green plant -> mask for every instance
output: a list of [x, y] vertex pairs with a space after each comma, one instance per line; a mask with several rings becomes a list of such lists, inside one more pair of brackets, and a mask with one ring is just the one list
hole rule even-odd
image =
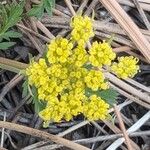
[[4, 50], [7, 49], [15, 44], [15, 42], [11, 42], [10, 39], [13, 38], [18, 38], [22, 36], [21, 34], [15, 31], [11, 30], [11, 26], [12, 27], [18, 23], [16, 22], [19, 22], [20, 21], [22, 17], [21, 16], [23, 12], [23, 9], [25, 2], [23, 1], [19, 3], [14, 2], [10, 5], [7, 4], [5, 5], [0, 4], [0, 49]]
[[52, 9], [55, 5], [55, 0], [41, 0], [41, 2], [37, 5], [33, 5], [33, 8], [26, 14], [29, 16], [34, 16], [38, 18], [41, 18], [43, 16], [45, 9], [46, 11], [50, 16], [52, 13]]
[[[107, 66], [105, 71], [111, 71], [119, 77], [124, 79], [129, 77], [133, 77], [138, 71], [139, 67], [137, 64], [138, 60], [133, 57], [118, 57], [119, 62], [115, 62], [116, 55], [113, 51], [109, 43], [105, 41], [101, 42], [94, 41], [91, 46], [87, 51], [86, 44], [89, 39], [94, 36], [93, 23], [92, 19], [87, 16], [78, 15], [73, 17], [70, 24], [72, 29], [71, 33], [71, 37], [69, 39], [58, 37], [50, 42], [47, 46], [47, 52], [46, 57], [40, 58], [38, 62], [32, 61], [29, 66], [26, 70], [25, 74], [28, 78], [29, 89], [32, 94], [36, 99], [33, 98], [35, 104], [37, 108], [36, 109], [40, 117], [47, 123], [51, 121], [58, 122], [64, 120], [68, 121], [72, 119], [79, 114], [83, 114], [86, 119], [91, 120], [106, 119], [110, 117], [108, 109], [113, 106], [114, 103], [116, 103], [117, 93], [116, 91], [110, 88], [109, 83], [107, 79], [104, 74], [104, 67]], [[34, 89], [32, 93], [32, 88]]]
[[[50, 121], [59, 122], [63, 120], [69, 121], [79, 114], [83, 114], [87, 119], [91, 120], [106, 119], [110, 117], [108, 109], [115, 103], [116, 103], [117, 93], [115, 90], [111, 89], [108, 80], [105, 76], [106, 71], [108, 72], [112, 72], [120, 78], [125, 79], [129, 77], [133, 77], [139, 70], [138, 61], [135, 57], [127, 56], [118, 57], [118, 61], [117, 63], [116, 55], [108, 42], [105, 41], [101, 42], [94, 41], [91, 46], [87, 50], [86, 44], [89, 39], [94, 36], [93, 21], [87, 16], [82, 17], [81, 14], [73, 17], [70, 24], [72, 28], [71, 37], [68, 39], [62, 37], [58, 37], [52, 40], [47, 46], [47, 51], [45, 55], [36, 62], [32, 59], [29, 65], [15, 63], [7, 59], [0, 59], [0, 63], [6, 66], [2, 67], [13, 71], [14, 68], [19, 69], [23, 69], [22, 74], [26, 76], [23, 86], [23, 96], [29, 95], [29, 93], [32, 97], [31, 99], [35, 106], [35, 110], [39, 115], [45, 122], [46, 126]], [[9, 68], [5, 68], [9, 65]], [[15, 70], [16, 72], [19, 70]]]

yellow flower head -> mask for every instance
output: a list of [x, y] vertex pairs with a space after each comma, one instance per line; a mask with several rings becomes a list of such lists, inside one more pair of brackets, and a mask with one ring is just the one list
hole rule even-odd
[[59, 37], [61, 38], [55, 38], [57, 39], [50, 41], [52, 42], [48, 45], [48, 49], [47, 56], [49, 63], [53, 64], [56, 63], [63, 63], [67, 61], [67, 59], [71, 53], [71, 49], [73, 48], [73, 44], [66, 39], [64, 38]]
[[69, 58], [70, 64], [71, 62], [74, 63], [75, 66], [77, 67], [81, 67], [86, 63], [88, 62], [88, 57], [89, 57], [87, 53], [87, 52], [83, 46], [78, 46], [77, 48], [73, 49], [73, 53], [71, 57]]
[[111, 65], [111, 61], [115, 59], [116, 55], [112, 50], [111, 46], [106, 42], [104, 40], [103, 43], [98, 43], [97, 41], [93, 43], [91, 48], [89, 52], [90, 52], [89, 60], [93, 66], [100, 67], [102, 67], [102, 65]]
[[64, 101], [60, 102], [56, 102], [54, 103], [48, 102], [48, 103], [46, 107], [46, 108], [39, 112], [39, 116], [45, 121], [49, 121], [60, 122], [63, 118], [66, 113], [69, 112], [69, 107], [66, 107], [69, 105]]
[[91, 19], [87, 16], [83, 16], [85, 17], [78, 15], [76, 16], [75, 16], [72, 18], [70, 26], [72, 27], [72, 31], [71, 34], [73, 40], [78, 42], [79, 45], [84, 45], [89, 39], [89, 38], [94, 36], [93, 28], [93, 24]]
[[64, 94], [60, 96], [62, 97], [58, 100], [59, 99], [53, 100], [53, 97], [51, 97], [51, 101], [48, 101], [46, 108], [42, 110], [39, 114], [41, 118], [45, 121], [49, 121], [50, 120], [55, 122], [59, 122], [64, 119], [68, 121], [72, 119], [74, 115], [75, 116], [76, 116], [83, 111], [82, 101], [81, 101], [76, 94], [75, 96], [73, 92], [68, 93], [70, 94]]
[[139, 66], [137, 65], [138, 61], [138, 59], [133, 57], [133, 56], [127, 56], [123, 57], [119, 57], [118, 59], [118, 63], [113, 63], [112, 67], [111, 65], [111, 70], [120, 78], [121, 78], [125, 79], [129, 77], [132, 78], [133, 78], [136, 73], [137, 75], [138, 69], [139, 71]]
[[83, 113], [85, 117], [89, 120], [97, 120], [101, 119], [103, 120], [107, 118], [108, 114], [109, 104], [108, 104], [103, 100], [99, 97], [95, 96], [97, 95], [93, 95], [90, 97], [90, 101], [89, 102], [85, 102], [85, 104], [83, 106]]
[[90, 88], [94, 91], [97, 91], [99, 89], [107, 89], [108, 88], [108, 84], [109, 83], [105, 82], [105, 78], [103, 73], [100, 71], [95, 70], [91, 70], [84, 79], [85, 82], [88, 88]]
[[[47, 78], [46, 73], [47, 65], [45, 61], [45, 59], [41, 58], [40, 57], [39, 62], [36, 62], [32, 61], [30, 65], [26, 70], [26, 75], [28, 76], [29, 84], [34, 85], [37, 87], [38, 87], [44, 83], [45, 81], [46, 83]], [[41, 77], [42, 75], [43, 80], [42, 82]]]

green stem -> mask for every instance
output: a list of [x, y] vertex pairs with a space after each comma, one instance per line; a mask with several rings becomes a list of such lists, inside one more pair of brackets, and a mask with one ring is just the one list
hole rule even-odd
[[13, 60], [1, 57], [0, 58], [0, 68], [11, 71], [17, 73], [18, 73], [22, 70], [26, 69], [28, 66], [28, 64], [23, 63]]

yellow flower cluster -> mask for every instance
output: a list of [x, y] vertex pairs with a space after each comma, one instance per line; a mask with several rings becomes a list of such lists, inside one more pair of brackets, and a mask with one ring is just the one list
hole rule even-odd
[[124, 79], [129, 78], [127, 77], [133, 78], [136, 73], [137, 75], [138, 69], [139, 71], [139, 66], [137, 65], [138, 61], [138, 59], [133, 57], [133, 56], [129, 56], [124, 57], [119, 57], [118, 60], [120, 62], [116, 63], [112, 63], [114, 64], [111, 66], [112, 71], [119, 77]]
[[49, 62], [52, 63], [63, 63], [67, 61], [67, 59], [71, 52], [72, 47], [73, 49], [73, 44], [68, 41], [67, 39], [63, 38], [56, 38], [56, 39], [51, 41], [51, 44], [48, 45], [48, 49], [50, 49], [47, 53], [47, 57]]
[[98, 120], [99, 118], [103, 120], [107, 118], [108, 117], [108, 113], [109, 105], [103, 100], [99, 97], [95, 96], [97, 95], [92, 95], [90, 98], [90, 102], [86, 102], [84, 105], [84, 111], [83, 109], [84, 114], [86, 117], [87, 118], [90, 120]]
[[45, 109], [40, 112], [39, 115], [43, 120], [48, 121], [50, 120], [55, 122], [59, 122], [63, 119], [65, 119], [67, 121], [71, 120], [74, 117], [72, 116], [76, 116], [84, 111], [82, 111], [83, 109], [83, 105], [81, 100], [77, 95], [73, 95], [75, 94], [71, 92], [69, 93], [70, 94], [66, 93], [59, 98], [60, 99], [56, 98], [55, 97], [55, 102], [49, 101], [48, 102], [48, 103]]
[[97, 41], [93, 43], [92, 46], [90, 50], [90, 54], [89, 59], [93, 66], [100, 67], [102, 67], [102, 65], [111, 65], [111, 61], [115, 59], [116, 55], [112, 50], [111, 46], [107, 43], [104, 40], [103, 43], [98, 43]]
[[[38, 63], [33, 61], [32, 61], [30, 65], [26, 70], [26, 74], [28, 77], [29, 83], [30, 85], [34, 85], [38, 88], [45, 83], [46, 83], [47, 76], [46, 75], [47, 63], [46, 65], [45, 59], [41, 58]], [[41, 71], [38, 71], [39, 70]]]
[[71, 24], [72, 29], [71, 36], [72, 36], [72, 40], [76, 41], [76, 43], [77, 41], [79, 45], [84, 45], [89, 39], [89, 38], [94, 36], [93, 27], [92, 20], [87, 16], [83, 16], [85, 17], [78, 15], [73, 17], [70, 26]]
[[[85, 17], [79, 16], [74, 16], [71, 22], [71, 26], [73, 29], [71, 33], [71, 37], [69, 40], [65, 38], [59, 37], [53, 40], [47, 45], [48, 49], [47, 51], [46, 58], [40, 58], [38, 62], [31, 61], [30, 66], [26, 70], [26, 75], [28, 76], [29, 84], [37, 89], [38, 99], [42, 102], [46, 103], [46, 107], [39, 112], [39, 116], [46, 122], [50, 121], [59, 122], [64, 119], [68, 121], [79, 114], [83, 114], [87, 119], [92, 120], [105, 119], [108, 115], [109, 104], [96, 95], [90, 95], [90, 97], [86, 95], [86, 89], [88, 88], [93, 91], [102, 90], [109, 88], [108, 83], [105, 78], [103, 72], [94, 67], [101, 67], [104, 65], [111, 65], [111, 61], [115, 59], [116, 56], [109, 44], [104, 41], [103, 43], [94, 42], [91, 47], [89, 51], [86, 50], [85, 44], [89, 39], [90, 37], [94, 36], [93, 28], [92, 24], [92, 20], [86, 16]], [[133, 59], [133, 57], [121, 57], [118, 64], [114, 63], [111, 68], [118, 76], [124, 78], [128, 76], [131, 77], [137, 72], [138, 68], [137, 64], [137, 59]], [[93, 66], [90, 68], [85, 67], [89, 64]], [[75, 40], [78, 43], [74, 43]]]
[[103, 73], [101, 71], [91, 70], [90, 70], [87, 75], [84, 79], [87, 86], [88, 87], [92, 89], [94, 91], [98, 91], [96, 90], [101, 89], [106, 90], [108, 88], [108, 84], [109, 83], [105, 82], [105, 78]]
[[[68, 55], [65, 62], [60, 61], [58, 55], [52, 55], [57, 49], [61, 47], [59, 43], [65, 40], [61, 38], [57, 38], [57, 39], [52, 41], [48, 46], [47, 58], [48, 62], [42, 58], [37, 62], [31, 62], [30, 66], [26, 70], [26, 74], [29, 80], [29, 84], [33, 85], [37, 88], [38, 94], [38, 99], [47, 102], [46, 108], [39, 112], [39, 116], [46, 121], [50, 121], [58, 122], [64, 119], [68, 121], [79, 114], [86, 114], [85, 117], [90, 119], [92, 119], [86, 110], [88, 106], [90, 109], [91, 106], [98, 105], [94, 107], [100, 106], [100, 110], [102, 108], [106, 110], [98, 113], [93, 112], [92, 116], [97, 119], [103, 119], [108, 113], [108, 107], [104, 107], [105, 105], [107, 106], [108, 104], [104, 102], [104, 101], [97, 97], [93, 99], [89, 98], [85, 96], [85, 91], [86, 87], [90, 88], [95, 91], [99, 89], [106, 89], [109, 85], [105, 82], [105, 78], [102, 72], [98, 70], [89, 70], [83, 67], [88, 61], [88, 54], [83, 46], [78, 46], [70, 51], [68, 49]], [[55, 49], [54, 50], [50, 44], [55, 45]], [[56, 61], [51, 61], [53, 56], [53, 60], [58, 60]], [[53, 53], [50, 53], [51, 50]], [[88, 105], [93, 104], [90, 106]], [[70, 42], [65, 42], [68, 43]]]
[[26, 70], [26, 74], [28, 77], [29, 83], [30, 85], [34, 85], [37, 88], [38, 92], [38, 97], [40, 100], [44, 100], [48, 101], [49, 99], [49, 95], [51, 95], [55, 97], [65, 88], [68, 83], [67, 78], [67, 72], [66, 68], [62, 68], [62, 66], [56, 64], [51, 67], [48, 67], [44, 59], [40, 58], [42, 59], [39, 59], [39, 62], [32, 62], [30, 65]]
[[84, 47], [83, 46], [79, 46], [73, 50], [74, 55], [72, 55], [71, 59], [70, 57], [70, 62], [75, 62], [75, 64], [74, 65], [78, 67], [80, 67], [84, 65], [88, 60], [88, 58], [89, 58], [87, 53]]

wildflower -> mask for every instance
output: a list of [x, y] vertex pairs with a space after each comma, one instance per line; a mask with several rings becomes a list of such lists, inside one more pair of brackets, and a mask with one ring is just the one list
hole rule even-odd
[[[63, 120], [69, 121], [75, 116], [82, 114], [89, 120], [93, 120], [106, 119], [108, 115], [109, 104], [108, 104], [102, 99], [96, 95], [90, 95], [90, 97], [87, 97], [86, 92], [86, 88], [91, 88], [89, 89], [93, 91], [104, 90], [109, 88], [108, 83], [105, 78], [103, 72], [99, 70], [93, 70], [93, 68], [100, 67], [104, 65], [111, 65], [112, 60], [114, 60], [116, 56], [112, 49], [108, 43], [104, 41], [103, 43], [94, 42], [88, 53], [85, 48], [85, 44], [89, 39], [89, 38], [94, 36], [92, 21], [89, 17], [85, 16], [84, 17], [77, 15], [79, 16], [74, 16], [70, 24], [72, 28], [71, 37], [69, 40], [65, 38], [60, 37], [53, 40], [51, 42], [48, 46], [48, 50], [45, 59], [40, 58], [38, 62], [32, 61], [30, 65], [26, 70], [26, 75], [28, 76], [29, 84], [37, 89], [38, 99], [46, 104], [45, 108], [39, 112], [39, 116], [43, 119], [46, 126], [50, 121], [59, 122]], [[128, 77], [132, 77], [136, 74], [139, 69], [137, 65], [138, 59], [131, 57], [121, 57], [118, 59], [119, 63], [114, 63], [111, 67], [112, 71], [120, 77], [124, 78]], [[88, 68], [87, 65], [93, 66]], [[73, 42], [77, 43], [73, 46]]]
[[88, 75], [84, 78], [85, 84], [86, 82], [87, 87], [91, 88], [93, 91], [97, 91], [99, 89], [107, 89], [108, 88], [108, 84], [109, 83], [105, 82], [105, 78], [103, 73], [100, 71], [94, 70], [90, 70], [92, 71], [89, 71]]
[[48, 103], [45, 109], [42, 110], [39, 114], [39, 115], [44, 121], [48, 121], [51, 120], [55, 122], [59, 122], [64, 119], [68, 121], [72, 119], [73, 117], [74, 116], [75, 116], [82, 112], [83, 109], [82, 105], [82, 101], [79, 100], [77, 96], [75, 96], [72, 92], [68, 94], [61, 95], [61, 97], [58, 101], [58, 99], [52, 100], [53, 99], [51, 96], [51, 101], [48, 101]]
[[82, 46], [78, 46], [77, 48], [73, 49], [73, 54], [70, 58], [70, 62], [71, 60], [73, 64], [74, 62], [74, 65], [78, 67], [82, 67], [86, 62], [87, 64], [88, 59], [88, 55], [84, 47]]
[[84, 45], [89, 39], [89, 38], [94, 36], [93, 28], [93, 24], [91, 19], [87, 16], [83, 16], [85, 17], [78, 15], [76, 16], [75, 16], [72, 18], [70, 26], [72, 27], [72, 31], [71, 34], [73, 40], [78, 42], [79, 45]]
[[51, 40], [53, 41], [48, 45], [48, 49], [47, 56], [49, 63], [60, 63], [58, 62], [62, 63], [66, 62], [68, 57], [71, 53], [71, 50], [73, 46], [74, 45], [67, 40], [68, 39], [62, 38], [56, 38], [55, 40]]
[[126, 56], [124, 57], [119, 57], [118, 59], [118, 63], [113, 63], [111, 67], [111, 69], [119, 78], [123, 78], [124, 79], [129, 78], [127, 77], [133, 78], [136, 73], [137, 75], [138, 69], [139, 71], [139, 66], [137, 65], [138, 61], [138, 59], [133, 57], [134, 56]]
[[108, 104], [103, 100], [99, 97], [95, 96], [97, 95], [93, 95], [90, 97], [90, 101], [88, 103], [87, 100], [83, 106], [83, 113], [85, 117], [89, 120], [97, 120], [101, 119], [103, 120], [107, 118], [108, 114], [109, 104]]
[[64, 114], [68, 112], [67, 103], [63, 102], [56, 102], [54, 103], [48, 102], [47, 106], [46, 107], [46, 108], [39, 112], [39, 116], [45, 121], [49, 121], [60, 122], [62, 119], [64, 115]]
[[[32, 85], [36, 85], [34, 86], [38, 87], [45, 82], [48, 82], [45, 80], [48, 80], [48, 77], [46, 75], [46, 71], [47, 65], [45, 61], [45, 59], [41, 59], [43, 58], [39, 59], [39, 62], [34, 62], [32, 61], [30, 65], [26, 70], [26, 75], [28, 76], [29, 84]], [[41, 76], [43, 79], [44, 80], [41, 80]]]
[[89, 60], [93, 66], [100, 67], [102, 67], [102, 65], [111, 65], [111, 61], [115, 59], [116, 55], [112, 50], [112, 49], [109, 44], [104, 41], [103, 42], [103, 43], [94, 42], [92, 45], [92, 46], [89, 52], [90, 53]]

